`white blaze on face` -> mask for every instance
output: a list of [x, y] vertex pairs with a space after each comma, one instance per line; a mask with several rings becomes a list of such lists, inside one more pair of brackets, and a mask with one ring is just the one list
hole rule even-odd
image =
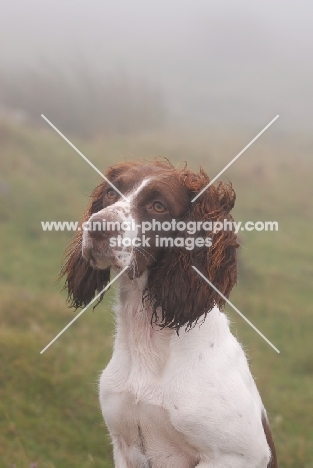
[[125, 216], [125, 221], [129, 223], [130, 229], [124, 231], [123, 235], [123, 239], [129, 238], [131, 240], [135, 239], [134, 238], [138, 237], [138, 227], [141, 223], [141, 221], [133, 218], [131, 209], [133, 205], [134, 201], [137, 196], [145, 186], [149, 183], [150, 179], [151, 178], [148, 178], [143, 180], [139, 186], [129, 194], [127, 195], [129, 202], [129, 215]]
[[[138, 227], [141, 223], [141, 220], [135, 219], [132, 213], [132, 209], [134, 201], [143, 188], [149, 183], [150, 179], [148, 178], [142, 181], [138, 187], [126, 195], [128, 200], [121, 200], [107, 208], [110, 208], [116, 210], [118, 214], [118, 220], [122, 228], [122, 241], [124, 245], [112, 248], [112, 251], [120, 267], [130, 266], [134, 260], [134, 249], [132, 242], [138, 235]], [[123, 230], [123, 222], [125, 228]]]

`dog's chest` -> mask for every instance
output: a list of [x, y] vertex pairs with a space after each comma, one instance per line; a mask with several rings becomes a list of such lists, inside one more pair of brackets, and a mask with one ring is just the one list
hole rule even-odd
[[[169, 339], [163, 337], [161, 342], [153, 342], [151, 335], [149, 341], [153, 343], [153, 348], [146, 342], [144, 336], [134, 349], [125, 346], [125, 337], [121, 340], [117, 339], [116, 345], [111, 361], [101, 376], [100, 385], [100, 400], [102, 412], [112, 438], [116, 440], [124, 454], [131, 462], [133, 466], [149, 466], [149, 460], [154, 459], [154, 466], [166, 466], [171, 458], [171, 466], [183, 468], [191, 466], [196, 463], [195, 449], [189, 447], [183, 435], [174, 427], [165, 396], [166, 382], [168, 378], [166, 370], [167, 353], [166, 349], [169, 345]], [[162, 352], [157, 348], [162, 347]]]
[[161, 395], [157, 395], [153, 404], [153, 396], [149, 394], [149, 400], [146, 400], [133, 394], [128, 390], [122, 391], [107, 390], [101, 394], [101, 405], [104, 418], [112, 437], [118, 438], [122, 446], [131, 447], [133, 451], [137, 452], [138, 460], [152, 457], [154, 459], [156, 454], [178, 454], [189, 452], [192, 457], [192, 449], [188, 450], [183, 435], [174, 428], [169, 413], [162, 405], [158, 404], [158, 400], [161, 399]]

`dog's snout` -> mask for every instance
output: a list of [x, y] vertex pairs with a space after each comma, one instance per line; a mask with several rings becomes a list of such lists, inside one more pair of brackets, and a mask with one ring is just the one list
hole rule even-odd
[[113, 234], [109, 228], [110, 224], [113, 227], [116, 222], [116, 216], [112, 213], [106, 213], [104, 214], [98, 214], [94, 215], [89, 219], [88, 226], [88, 231], [91, 238], [99, 240], [105, 240]]
[[103, 239], [107, 236], [107, 232], [104, 228], [103, 218], [101, 217], [93, 217], [89, 222], [88, 230], [90, 237], [97, 239]]

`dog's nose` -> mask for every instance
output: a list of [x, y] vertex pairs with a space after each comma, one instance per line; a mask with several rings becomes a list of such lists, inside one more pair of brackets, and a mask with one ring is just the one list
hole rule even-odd
[[104, 240], [107, 238], [109, 238], [112, 233], [110, 233], [110, 231], [106, 229], [107, 217], [99, 216], [101, 215], [97, 215], [91, 217], [88, 224], [88, 231], [91, 238], [99, 240]]

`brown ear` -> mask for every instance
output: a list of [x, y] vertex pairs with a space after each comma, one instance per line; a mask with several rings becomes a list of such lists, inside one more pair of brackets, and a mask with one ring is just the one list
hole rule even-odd
[[[238, 244], [234, 231], [230, 230], [215, 232], [197, 232], [193, 237], [210, 237], [212, 241], [212, 247], [196, 247], [192, 250], [187, 250], [183, 247], [175, 248], [168, 248], [164, 253], [157, 266], [153, 267], [149, 273], [146, 297], [151, 302], [153, 309], [152, 321], [160, 325], [178, 329], [183, 326], [189, 328], [198, 321], [201, 316], [206, 314], [216, 305], [223, 309], [225, 301], [206, 281], [197, 274], [191, 266], [195, 266], [227, 298], [237, 279], [237, 268], [236, 251]], [[190, 203], [190, 210], [185, 221], [219, 221], [224, 223], [224, 219], [228, 221], [233, 221], [229, 213], [234, 205], [235, 195], [231, 185], [225, 185], [221, 183], [216, 187], [210, 186], [194, 203]], [[202, 170], [197, 178], [191, 173], [185, 174], [184, 183], [188, 189], [200, 191], [209, 181], [207, 176]], [[184, 237], [192, 237], [185, 232]]]
[[[66, 278], [64, 289], [68, 291], [68, 302], [71, 307], [79, 308], [88, 305], [98, 291], [99, 292], [107, 285], [110, 280], [110, 269], [100, 270], [93, 269], [83, 257], [81, 251], [83, 231], [79, 230], [71, 243], [68, 247], [65, 253], [64, 263], [59, 276], [61, 279], [64, 275]], [[94, 190], [91, 196], [91, 201], [83, 216], [81, 224], [89, 219], [92, 214], [98, 212], [103, 208], [103, 190], [104, 184], [102, 183]], [[102, 294], [96, 305], [104, 298]]]

